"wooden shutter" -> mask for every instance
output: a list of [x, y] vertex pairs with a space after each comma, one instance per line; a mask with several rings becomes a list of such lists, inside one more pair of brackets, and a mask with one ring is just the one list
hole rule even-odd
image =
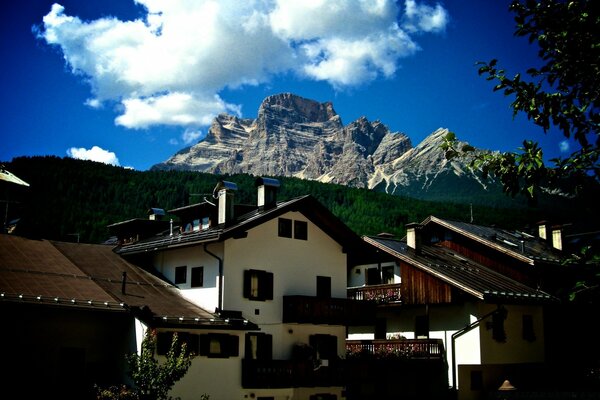
[[[265, 300], [273, 300], [273, 291], [274, 277], [273, 273], [268, 272], [264, 272], [263, 274], [264, 290], [261, 297]], [[263, 291], [262, 290], [262, 289], [259, 285], [259, 290]]]

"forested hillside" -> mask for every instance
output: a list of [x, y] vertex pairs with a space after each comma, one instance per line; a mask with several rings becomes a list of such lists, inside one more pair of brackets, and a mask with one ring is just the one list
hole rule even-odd
[[[149, 207], [159, 207], [167, 210], [203, 200], [201, 194], [211, 193], [216, 183], [223, 178], [237, 183], [236, 203], [256, 204], [255, 177], [247, 175], [225, 176], [186, 171], [136, 171], [94, 162], [53, 157], [22, 157], [4, 163], [7, 169], [30, 184], [26, 187], [2, 183], [0, 198], [5, 222], [20, 218], [17, 234], [41, 238], [95, 243], [105, 241], [109, 236], [106, 225], [136, 217], [145, 218]], [[429, 215], [464, 221], [471, 220], [470, 204], [457, 204], [417, 200], [373, 191], [292, 178], [280, 178], [281, 186], [278, 197], [282, 200], [307, 194], [313, 195], [359, 235], [386, 232], [400, 236], [404, 235], [404, 225], [409, 222], [420, 222]], [[519, 208], [507, 209], [473, 206], [472, 215], [475, 223], [515, 228], [522, 228], [541, 219], [564, 219], [562, 207], [546, 210], [538, 208]], [[578, 211], [585, 212], [585, 208], [577, 207]]]

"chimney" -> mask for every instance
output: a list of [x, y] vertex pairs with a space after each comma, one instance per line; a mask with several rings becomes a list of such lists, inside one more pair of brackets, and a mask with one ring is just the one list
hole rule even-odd
[[280, 182], [276, 179], [270, 178], [260, 177], [256, 179], [257, 193], [257, 203], [258, 207], [263, 209], [267, 209], [275, 207], [277, 199], [277, 191], [280, 186]]
[[147, 213], [149, 217], [149, 220], [155, 220], [160, 221], [165, 215], [165, 213], [164, 209], [158, 208], [150, 208]]
[[545, 240], [549, 240], [549, 234], [550, 234], [548, 225], [547, 221], [541, 221], [537, 223], [538, 227], [538, 234], [539, 238]]
[[560, 226], [554, 226], [556, 227], [552, 227], [552, 247], [558, 250], [562, 250], [562, 227]]
[[234, 183], [226, 181], [220, 181], [216, 186], [214, 191], [218, 191], [218, 225], [224, 225], [230, 223], [234, 218], [234, 206], [233, 202], [234, 198], [234, 193], [237, 189], [237, 185]]
[[407, 243], [408, 247], [413, 249], [416, 253], [420, 253], [421, 249], [421, 230], [422, 226], [417, 223], [410, 223], [406, 225], [407, 233]]

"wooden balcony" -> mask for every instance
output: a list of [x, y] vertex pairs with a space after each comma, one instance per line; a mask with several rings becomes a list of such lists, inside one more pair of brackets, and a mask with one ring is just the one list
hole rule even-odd
[[371, 301], [377, 304], [399, 304], [401, 300], [401, 284], [382, 284], [378, 285], [371, 285], [359, 287], [347, 288], [347, 295], [349, 299], [364, 301]]
[[359, 359], [359, 358], [388, 360], [395, 359], [438, 359], [445, 360], [445, 351], [442, 339], [402, 339], [398, 340], [346, 340], [346, 349], [347, 359]]
[[305, 323], [318, 324], [341, 325], [365, 325], [374, 323], [375, 319], [375, 311], [374, 304], [349, 299], [331, 298], [321, 298], [309, 296], [283, 296], [283, 323]]
[[311, 362], [286, 360], [260, 360], [242, 359], [242, 387], [249, 389], [274, 388], [309, 387], [317, 387], [344, 386], [344, 381], [342, 363], [338, 360], [328, 360], [328, 366], [319, 366], [315, 365]]

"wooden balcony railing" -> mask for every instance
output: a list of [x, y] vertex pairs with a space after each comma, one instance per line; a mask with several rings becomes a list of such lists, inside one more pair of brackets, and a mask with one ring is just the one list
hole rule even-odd
[[328, 360], [328, 366], [318, 366], [310, 362], [286, 360], [262, 360], [242, 359], [242, 386], [249, 389], [270, 388], [315, 387], [344, 386], [343, 368], [342, 363], [338, 360]]
[[437, 359], [445, 359], [445, 351], [442, 339], [402, 339], [398, 340], [346, 340], [346, 351], [348, 359], [357, 358], [388, 359], [414, 359], [418, 358]]
[[401, 300], [401, 284], [383, 284], [379, 285], [373, 285], [358, 287], [347, 288], [347, 297], [350, 299], [364, 301], [372, 301], [378, 304], [382, 304], [399, 303]]
[[375, 320], [375, 311], [374, 304], [349, 299], [333, 298], [321, 298], [309, 296], [284, 296], [283, 301], [283, 323], [304, 323], [338, 325], [353, 325], [372, 324]]

